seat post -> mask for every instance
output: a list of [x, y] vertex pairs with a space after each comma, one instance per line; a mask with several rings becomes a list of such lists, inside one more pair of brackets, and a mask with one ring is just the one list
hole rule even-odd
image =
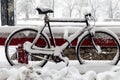
[[47, 24], [50, 34], [51, 38], [52, 44], [55, 48], [56, 45], [55, 40], [53, 36], [53, 35], [49, 21], [49, 17], [46, 12], [44, 19], [46, 25]]
[[44, 19], [44, 20], [45, 23], [49, 23], [49, 18], [46, 12]]

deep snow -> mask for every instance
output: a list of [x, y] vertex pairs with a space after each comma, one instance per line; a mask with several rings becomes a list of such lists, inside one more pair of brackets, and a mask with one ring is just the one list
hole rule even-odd
[[109, 65], [100, 65], [96, 64], [92, 65], [80, 65], [78, 61], [72, 60], [74, 61], [70, 61], [70, 63], [68, 67], [67, 68], [63, 62], [56, 64], [52, 62], [47, 63], [45, 67], [42, 68], [37, 65], [21, 66], [13, 66], [13, 67], [9, 65], [5, 57], [4, 52], [4, 47], [2, 46], [0, 46], [0, 53], [1, 51], [0, 60], [0, 80], [96, 80], [94, 79], [99, 80], [120, 80], [120, 65], [118, 64], [117, 66]]

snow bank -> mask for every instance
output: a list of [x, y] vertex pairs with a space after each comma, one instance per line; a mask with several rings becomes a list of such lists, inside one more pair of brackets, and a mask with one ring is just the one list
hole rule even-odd
[[40, 68], [36, 68], [38, 69], [31, 67], [24, 67], [26, 66], [16, 69], [18, 68], [15, 68], [9, 69], [5, 68], [1, 68], [0, 71], [0, 80], [120, 80], [120, 66], [116, 66], [111, 69], [111, 70], [99, 73], [97, 73], [94, 71], [88, 71], [84, 74], [80, 74], [79, 70], [77, 68], [73, 67], [68, 67], [62, 68], [61, 70], [51, 69], [47, 68], [49, 67]]
[[0, 69], [0, 80], [87, 80], [87, 78], [84, 78], [79, 72], [76, 68], [72, 67], [68, 67], [64, 68], [59, 71], [54, 69], [50, 70], [51, 69], [44, 67], [46, 68], [36, 69], [35, 69], [31, 67], [27, 68], [28, 67], [22, 67], [18, 69], [14, 68], [13, 68], [9, 70], [4, 68]]
[[120, 80], [120, 75], [119, 77], [120, 73], [120, 67], [116, 66], [114, 67], [109, 71], [103, 72], [98, 74], [96, 78], [98, 80]]

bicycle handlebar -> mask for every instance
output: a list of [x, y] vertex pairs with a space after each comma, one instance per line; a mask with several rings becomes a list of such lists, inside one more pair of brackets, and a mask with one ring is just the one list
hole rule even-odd
[[92, 16], [91, 13], [87, 13], [86, 15], [85, 13], [85, 17], [90, 16], [88, 17]]
[[95, 18], [93, 17], [91, 13], [87, 13], [86, 15], [85, 13], [85, 20], [88, 27], [89, 25], [89, 21], [93, 21], [95, 26]]
[[85, 13], [85, 18], [87, 21], [88, 17], [92, 17], [92, 14], [91, 13], [87, 13], [86, 15]]

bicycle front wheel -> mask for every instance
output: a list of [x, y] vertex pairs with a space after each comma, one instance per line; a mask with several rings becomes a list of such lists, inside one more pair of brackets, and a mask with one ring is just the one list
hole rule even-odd
[[[12, 65], [16, 65], [20, 64], [18, 65], [23, 65], [23, 63], [20, 63], [18, 60], [19, 55], [18, 57], [18, 55], [19, 51], [18, 53], [18, 48], [19, 46], [17, 45], [23, 45], [26, 41], [33, 42], [33, 40], [34, 40], [36, 36], [38, 31], [36, 29], [28, 28], [22, 28], [24, 29], [20, 29], [15, 31], [11, 34], [9, 35], [5, 43], [5, 51], [6, 57], [8, 61], [10, 64], [10, 65], [14, 66]], [[33, 63], [31, 64], [37, 63], [39, 62], [39, 64], [42, 68], [47, 62], [47, 58], [48, 60], [49, 56], [38, 54], [40, 55], [30, 53], [26, 53], [24, 54], [28, 54], [28, 60], [29, 64]], [[37, 40], [39, 41], [36, 41], [35, 45], [42, 48], [50, 48], [50, 45], [48, 41], [44, 35], [41, 35], [39, 39]], [[44, 60], [34, 57], [36, 55], [44, 58]], [[40, 62], [38, 61], [42, 61]]]
[[90, 39], [89, 33], [84, 36], [80, 41], [78, 44], [77, 51], [77, 57], [80, 63], [80, 64], [91, 63], [97, 63], [104, 64], [102, 63], [108, 64], [112, 64], [116, 65], [118, 63], [120, 55], [120, 46], [118, 41], [119, 41], [116, 35], [110, 31], [101, 30], [97, 30], [96, 32], [95, 30], [95, 36], [94, 34], [93, 40], [96, 46], [98, 46], [101, 52], [99, 54], [96, 50], [92, 43]]

